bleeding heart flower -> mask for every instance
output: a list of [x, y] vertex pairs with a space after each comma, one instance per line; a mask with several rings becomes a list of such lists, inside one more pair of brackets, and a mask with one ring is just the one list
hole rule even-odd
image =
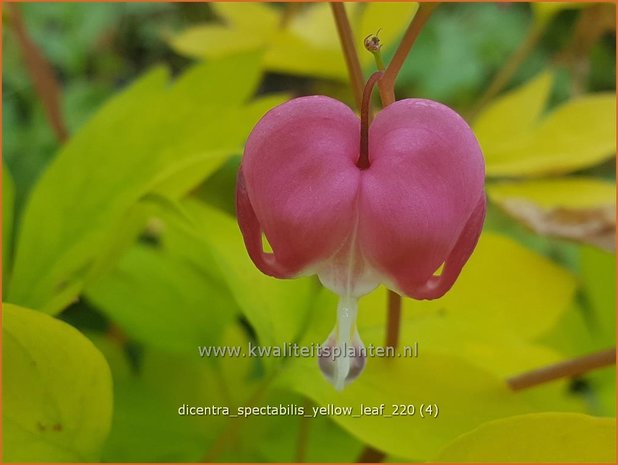
[[[237, 193], [238, 220], [249, 255], [257, 267], [266, 274], [279, 278], [317, 274], [323, 285], [339, 295], [338, 323], [324, 345], [341, 349], [341, 356], [334, 360], [324, 357], [319, 360], [322, 370], [339, 389], [358, 375], [364, 366], [363, 347], [355, 327], [357, 299], [383, 282], [388, 287], [415, 299], [436, 299], [450, 289], [473, 250], [480, 234], [485, 216], [484, 163], [480, 147], [471, 129], [456, 112], [437, 102], [420, 99], [401, 99], [379, 112], [363, 138], [359, 118], [343, 103], [325, 96], [312, 96], [294, 99], [273, 109], [264, 116], [250, 134], [238, 176]], [[261, 245], [263, 233], [272, 247], [272, 253], [266, 253]]]

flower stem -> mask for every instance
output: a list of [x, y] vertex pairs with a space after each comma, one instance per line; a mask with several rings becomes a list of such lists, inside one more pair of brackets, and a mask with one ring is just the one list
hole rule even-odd
[[402, 300], [400, 295], [393, 291], [389, 290], [387, 297], [387, 306], [388, 310], [387, 317], [387, 330], [385, 342], [385, 346], [396, 348], [399, 342], [400, 326], [402, 306]]
[[[309, 431], [311, 420], [309, 417], [303, 415], [299, 421], [299, 430], [298, 441], [296, 451], [295, 462], [302, 463], [306, 461], [306, 457], [309, 435]], [[310, 411], [313, 404], [309, 399], [305, 399], [304, 403], [304, 407], [305, 411]]]
[[382, 77], [384, 73], [379, 71], [373, 73], [367, 81], [362, 94], [361, 115], [361, 129], [360, 154], [357, 163], [358, 168], [363, 170], [368, 168], [370, 165], [368, 143], [368, 133], [371, 116], [371, 97], [374, 86]]
[[30, 36], [23, 21], [20, 9], [17, 5], [10, 3], [5, 3], [10, 14], [10, 25], [15, 35], [18, 46], [22, 55], [33, 85], [41, 101], [47, 119], [58, 141], [62, 143], [68, 139], [69, 133], [63, 118], [60, 101], [60, 86], [51, 65]]
[[345, 59], [352, 89], [356, 103], [359, 109], [362, 103], [363, 85], [364, 80], [360, 62], [355, 45], [350, 24], [343, 3], [330, 3], [339, 36]]
[[[387, 295], [387, 325], [385, 343], [385, 347], [392, 347], [396, 349], [399, 343], [400, 327], [401, 320], [402, 300], [401, 296], [390, 289]], [[380, 463], [386, 458], [386, 454], [383, 452], [370, 446], [366, 446], [357, 459], [357, 463]]]
[[381, 46], [379, 38], [377, 34], [372, 34], [366, 37], [364, 41], [365, 49], [370, 52], [373, 56], [378, 70], [383, 72], [385, 68], [381, 52]]
[[541, 384], [563, 378], [572, 377], [583, 374], [595, 369], [613, 365], [616, 363], [616, 347], [591, 354], [562, 362], [528, 372], [509, 378], [507, 382], [510, 388], [515, 391], [533, 387]]
[[384, 107], [394, 103], [395, 99], [394, 87], [396, 78], [420, 32], [439, 3], [420, 3], [418, 10], [413, 18], [392, 59], [386, 68], [384, 75], [378, 84], [381, 98]]

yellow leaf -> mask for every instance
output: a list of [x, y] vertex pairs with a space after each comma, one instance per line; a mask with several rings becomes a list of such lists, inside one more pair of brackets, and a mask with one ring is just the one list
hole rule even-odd
[[583, 209], [602, 206], [615, 205], [616, 188], [615, 183], [593, 178], [577, 177], [564, 177], [552, 179], [528, 180], [517, 182], [490, 183], [486, 187], [490, 199], [499, 204], [508, 199], [523, 199], [534, 203], [544, 208], [560, 208]]
[[279, 26], [281, 19], [280, 13], [273, 7], [266, 4], [249, 2], [236, 3], [224, 2], [213, 2], [211, 5], [217, 14], [228, 24], [239, 31], [260, 36], [268, 36], [274, 32]]
[[567, 413], [541, 413], [516, 416], [487, 423], [477, 429], [458, 438], [445, 448], [437, 458], [436, 462], [487, 462], [546, 463], [550, 462], [563, 463], [615, 463], [616, 431], [615, 418], [597, 418], [586, 415]]
[[[420, 358], [371, 358], [361, 376], [342, 391], [337, 391], [322, 377], [315, 359], [297, 358], [290, 363], [277, 382], [307, 396], [319, 406], [334, 406], [352, 408], [352, 414], [359, 415], [361, 405], [376, 407], [384, 405], [384, 414], [393, 414], [393, 405], [415, 405], [415, 415], [375, 416], [330, 415], [333, 420], [353, 435], [370, 445], [386, 452], [409, 459], [426, 460], [436, 454], [445, 443], [489, 420], [531, 411], [516, 394], [511, 393], [500, 379], [470, 364], [451, 356], [428, 350]], [[438, 417], [422, 418], [419, 412], [421, 406], [438, 405]], [[478, 407], [482, 398], [482, 408]]]
[[419, 316], [429, 316], [438, 312], [463, 323], [474, 325], [486, 332], [497, 331], [515, 335], [520, 338], [533, 339], [553, 327], [564, 311], [568, 309], [573, 299], [576, 285], [575, 278], [569, 272], [504, 236], [484, 232], [476, 249], [454, 286], [445, 296], [437, 300], [420, 302], [405, 300], [410, 312]]
[[491, 176], [534, 176], [550, 174], [561, 174], [592, 166], [615, 155], [615, 94], [604, 93], [586, 96], [566, 102], [543, 120], [539, 126], [532, 131], [529, 137], [524, 137], [518, 142], [514, 141], [513, 146], [495, 153], [486, 153], [487, 161], [487, 174]]
[[3, 462], [96, 462], [100, 457], [100, 451], [109, 433], [112, 419], [112, 380], [109, 367], [102, 355], [87, 338], [73, 327], [66, 323], [34, 310], [3, 303], [3, 378], [2, 382], [3, 398], [2, 426], [3, 430]]
[[[289, 18], [288, 25], [282, 25], [282, 16], [273, 7], [257, 4], [212, 3], [213, 8], [226, 25], [208, 23], [195, 26], [167, 39], [171, 47], [178, 53], [195, 58], [217, 58], [238, 52], [265, 48], [266, 52], [263, 65], [270, 71], [345, 81], [349, 78], [331, 8], [327, 3], [305, 5]], [[345, 6], [358, 48], [359, 57], [363, 65], [371, 67], [373, 58], [363, 47], [363, 37], [381, 30], [380, 37], [386, 46], [393, 45], [413, 16], [418, 6], [416, 3], [380, 3], [365, 5], [348, 2]]]
[[519, 143], [536, 124], [546, 104], [553, 82], [553, 75], [547, 71], [543, 73], [516, 89], [507, 93], [490, 104], [478, 117], [474, 123], [474, 130], [482, 148], [489, 167], [497, 154], [508, 149], [515, 143]]
[[[307, 6], [300, 12], [293, 16], [287, 29], [292, 34], [316, 48], [323, 50], [340, 50], [339, 38], [330, 5], [327, 3], [320, 3]], [[358, 4], [348, 4], [345, 5], [347, 15], [351, 18], [355, 15], [358, 9]]]
[[347, 79], [347, 70], [342, 53], [339, 48], [325, 49], [317, 47], [288, 31], [281, 31], [275, 38], [272, 46], [267, 52], [264, 59], [264, 66], [271, 71], [300, 75], [307, 75], [325, 78], [341, 80]]
[[259, 49], [267, 45], [268, 39], [262, 36], [255, 34], [249, 34], [242, 31], [237, 31], [221, 25], [200, 25], [188, 28], [176, 35], [169, 38], [168, 41], [170, 45], [177, 53], [199, 59], [206, 58], [219, 58], [235, 53]]
[[[576, 284], [575, 277], [564, 269], [507, 237], [489, 232], [484, 232], [475, 251], [452, 289], [442, 298], [431, 301], [418, 301], [402, 297], [404, 320], [431, 325], [434, 320], [448, 326], [465, 328], [474, 327], [479, 333], [498, 334], [521, 340], [532, 340], [551, 329], [568, 309], [573, 301]], [[358, 325], [359, 329], [385, 328], [387, 293], [383, 286], [359, 300]], [[306, 339], [325, 337], [335, 324], [336, 297], [331, 292], [321, 293], [315, 306], [314, 313], [321, 309], [325, 312], [321, 318], [315, 317]], [[523, 369], [525, 365], [513, 365], [513, 370]]]

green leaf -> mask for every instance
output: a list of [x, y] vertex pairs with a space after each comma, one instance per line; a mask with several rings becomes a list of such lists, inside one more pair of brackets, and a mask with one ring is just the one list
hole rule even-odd
[[[305, 438], [304, 457], [303, 462], [312, 463], [353, 463], [361, 453], [364, 444], [327, 416], [310, 418], [293, 415], [279, 416], [257, 416], [249, 418], [246, 427], [254, 433], [240, 438], [241, 446], [247, 450], [248, 454], [245, 459], [265, 463], [296, 462], [298, 458], [301, 437]], [[306, 413], [311, 414], [311, 407], [316, 405], [296, 393], [273, 390], [264, 402], [265, 405], [290, 405], [303, 406]], [[243, 461], [241, 457], [233, 456], [234, 461]]]
[[[529, 14], [524, 5], [512, 5], [507, 7], [509, 13], [505, 14], [504, 5], [493, 3], [469, 2], [456, 7], [438, 8], [424, 27], [416, 42], [410, 59], [406, 60], [397, 79], [398, 86], [405, 92], [404, 96], [419, 96], [444, 102], [455, 108], [469, 108], [480, 94], [492, 75], [499, 70], [505, 60], [524, 39], [529, 26]], [[384, 41], [385, 56], [387, 60], [394, 54], [398, 41], [390, 42]]]
[[250, 54], [234, 56], [193, 67], [172, 86], [167, 85], [166, 73], [160, 69], [151, 72], [103, 107], [60, 152], [35, 187], [24, 215], [15, 257], [14, 272], [9, 287], [9, 300], [54, 313], [62, 309], [79, 293], [90, 270], [109, 241], [114, 241], [114, 231], [119, 228], [129, 210], [147, 193], [157, 189], [176, 195], [195, 184], [196, 169], [202, 177], [213, 171], [230, 155], [239, 151], [250, 128], [263, 113], [265, 103], [271, 104], [272, 98], [260, 100], [248, 105], [243, 103], [254, 90], [260, 77], [258, 55]]
[[71, 326], [39, 312], [4, 303], [3, 312], [3, 462], [81, 462], [96, 461], [110, 428], [112, 408], [112, 389], [110, 372], [104, 358], [92, 343]]
[[599, 348], [607, 348], [615, 345], [616, 337], [616, 255], [592, 247], [581, 247], [581, 273], [585, 294], [590, 311], [595, 338], [594, 339]]
[[616, 411], [616, 371], [614, 367], [608, 367], [604, 369], [596, 370], [586, 375], [585, 379], [591, 388], [591, 412], [601, 416], [611, 416], [615, 417]]
[[220, 431], [224, 422], [230, 420], [223, 416], [214, 417], [180, 416], [177, 410], [184, 404], [195, 406], [214, 405], [225, 405], [224, 392], [219, 384], [218, 375], [210, 365], [197, 357], [191, 358], [150, 350], [145, 353], [139, 373], [125, 383], [119, 384], [114, 390], [119, 403], [115, 413], [111, 436], [104, 450], [104, 460], [109, 461], [118, 461], [141, 462], [152, 460], [163, 462], [198, 462], [203, 459], [212, 441]]
[[[307, 396], [321, 406], [353, 407], [353, 414], [359, 414], [361, 404], [372, 407], [378, 407], [385, 403], [385, 413], [393, 413], [393, 405], [415, 404], [416, 410], [415, 416], [373, 416], [331, 415], [334, 421], [362, 441], [387, 453], [414, 460], [426, 460], [436, 454], [445, 443], [489, 420], [528, 411], [527, 407], [497, 378], [484, 371], [450, 356], [427, 350], [418, 358], [371, 358], [361, 376], [341, 392], [336, 391], [322, 376], [315, 359], [299, 358], [292, 362], [279, 380], [281, 384]], [[418, 410], [422, 404], [438, 404], [438, 418], [421, 418]], [[483, 406], [479, 408], [479, 399], [483, 399]]]
[[[10, 273], [12, 246], [13, 224], [14, 216], [15, 188], [11, 175], [4, 163], [2, 166], [2, 260], [3, 280], [6, 284]], [[3, 295], [5, 290], [3, 287]]]
[[213, 345], [219, 341], [221, 331], [237, 315], [237, 307], [227, 288], [198, 270], [188, 262], [168, 251], [137, 244], [123, 257], [115, 270], [103, 277], [87, 290], [87, 296], [98, 308], [126, 331], [131, 337], [149, 346], [176, 353], [195, 354], [199, 345]]
[[[229, 419], [223, 416], [201, 417], [179, 416], [178, 409], [185, 403], [193, 406], [216, 405], [229, 405], [229, 393], [237, 394], [236, 386], [227, 384], [229, 378], [222, 379], [216, 365], [207, 360], [192, 358], [164, 353], [148, 349], [141, 354], [139, 368], [127, 372], [127, 353], [108, 339], [98, 336], [93, 339], [108, 359], [113, 370], [115, 403], [112, 430], [103, 450], [103, 460], [109, 462], [145, 462], [154, 460], [160, 462], [198, 462], [204, 458], [212, 442]], [[241, 359], [219, 359], [225, 364], [242, 366]], [[243, 383], [242, 387], [252, 386], [250, 383]], [[225, 343], [232, 342], [224, 335]]]
[[588, 316], [583, 308], [579, 304], [574, 304], [571, 308], [564, 313], [554, 328], [542, 336], [539, 342], [550, 346], [561, 352], [567, 357], [573, 358], [578, 357], [584, 354], [593, 352], [602, 348], [599, 344], [594, 341], [594, 336], [589, 320]]
[[216, 271], [228, 286], [243, 313], [256, 331], [261, 344], [270, 345], [293, 341], [298, 337], [304, 328], [313, 297], [317, 288], [314, 278], [304, 278], [289, 280], [278, 280], [265, 275], [258, 270], [248, 256], [239, 228], [234, 218], [200, 202], [190, 200], [183, 203], [184, 207], [196, 223], [195, 229], [186, 233], [191, 244], [192, 254], [209, 256], [216, 265]]
[[615, 419], [605, 418], [597, 418], [585, 415], [564, 413], [542, 413], [517, 416], [488, 423], [469, 433], [458, 438], [445, 448], [437, 458], [437, 462], [443, 462], [542, 463], [615, 463], [616, 431]]

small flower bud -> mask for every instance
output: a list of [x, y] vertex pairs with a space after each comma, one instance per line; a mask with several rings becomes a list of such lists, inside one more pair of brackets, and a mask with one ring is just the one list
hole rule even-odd
[[372, 53], [376, 53], [380, 51], [381, 47], [381, 45], [379, 37], [375, 34], [369, 34], [364, 40], [364, 45], [366, 49], [367, 50]]

